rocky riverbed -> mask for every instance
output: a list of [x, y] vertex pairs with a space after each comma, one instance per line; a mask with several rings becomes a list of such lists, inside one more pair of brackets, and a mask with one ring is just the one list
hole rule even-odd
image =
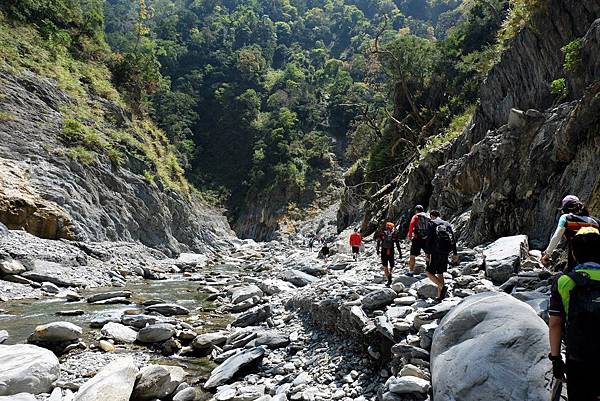
[[[217, 259], [185, 253], [175, 260], [142, 245], [122, 243], [89, 244], [41, 240], [18, 231], [3, 236], [2, 255], [0, 342], [4, 342], [0, 356], [0, 400], [219, 400], [341, 400], [345, 401], [445, 399], [479, 400], [482, 394], [497, 394], [502, 400], [544, 399], [548, 394], [547, 330], [543, 320], [551, 275], [537, 263], [538, 253], [529, 250], [526, 236], [505, 237], [485, 247], [460, 250], [460, 262], [446, 273], [451, 295], [441, 303], [434, 302], [435, 288], [423, 275], [408, 278], [400, 265], [391, 288], [384, 285], [372, 244], [367, 243], [366, 251], [356, 263], [345, 251], [345, 232], [328, 260], [317, 259], [317, 254], [304, 249], [304, 236], [287, 236], [269, 243], [238, 241]], [[418, 271], [422, 271], [425, 262], [418, 260]]]

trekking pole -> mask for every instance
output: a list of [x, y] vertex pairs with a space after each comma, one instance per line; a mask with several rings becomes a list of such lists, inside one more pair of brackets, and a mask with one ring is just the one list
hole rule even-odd
[[553, 378], [554, 382], [551, 394], [551, 400], [549, 401], [560, 401], [561, 399], [562, 390], [563, 384], [562, 380], [554, 379]]

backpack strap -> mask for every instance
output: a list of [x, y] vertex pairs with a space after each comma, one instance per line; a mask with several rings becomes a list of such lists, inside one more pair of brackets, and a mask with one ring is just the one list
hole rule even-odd
[[576, 286], [582, 287], [587, 286], [590, 284], [590, 279], [588, 275], [587, 274], [583, 274], [579, 272], [575, 271], [574, 271], [567, 274], [569, 278], [570, 278], [575, 282]]

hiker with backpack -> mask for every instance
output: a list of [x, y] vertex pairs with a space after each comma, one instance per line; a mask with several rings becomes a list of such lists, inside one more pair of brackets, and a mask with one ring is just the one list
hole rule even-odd
[[384, 271], [384, 279], [388, 279], [386, 285], [390, 286], [392, 282], [392, 276], [395, 264], [394, 255], [394, 245], [398, 251], [398, 254], [400, 258], [402, 257], [399, 236], [394, 223], [388, 222], [385, 226], [384, 230], [379, 234], [377, 236], [376, 250], [377, 254], [381, 256], [381, 261]]
[[423, 205], [416, 205], [414, 211], [415, 213], [410, 222], [408, 233], [408, 238], [411, 242], [409, 261], [409, 271], [405, 274], [408, 276], [413, 276], [416, 262], [416, 257], [421, 255], [421, 251], [425, 249], [428, 230], [430, 223], [430, 218], [424, 211]]
[[[600, 331], [600, 264], [600, 233], [596, 227], [584, 227], [577, 231], [571, 240], [570, 246], [573, 258], [576, 264], [572, 272], [561, 275], [554, 283], [551, 290], [550, 304], [548, 309], [549, 319], [550, 360], [553, 366], [553, 375], [556, 379], [567, 383], [568, 399], [576, 401], [600, 400], [600, 382], [597, 377], [596, 364], [600, 357], [600, 343], [597, 336]], [[566, 364], [561, 355], [561, 341], [564, 333], [566, 336]]]
[[362, 244], [362, 237], [359, 231], [358, 227], [355, 227], [353, 232], [350, 236], [349, 240], [353, 257], [355, 261], [357, 261], [360, 250], [360, 248]]
[[426, 256], [428, 260], [428, 264], [426, 270], [426, 275], [438, 288], [438, 295], [437, 300], [440, 301], [446, 297], [448, 289], [445, 284], [443, 274], [447, 271], [449, 254], [453, 252], [453, 262], [458, 260], [456, 242], [452, 227], [449, 223], [441, 219], [440, 214], [437, 210], [430, 211], [431, 221], [428, 231], [425, 248]]
[[591, 227], [600, 228], [600, 220], [590, 216], [588, 211], [584, 204], [580, 201], [578, 197], [574, 195], [568, 195], [562, 200], [560, 209], [561, 215], [555, 232], [550, 241], [549, 245], [542, 254], [541, 261], [544, 266], [549, 266], [551, 256], [563, 237], [567, 240], [568, 264], [568, 271], [570, 271], [575, 267], [576, 263], [573, 257], [571, 249], [571, 242], [576, 232], [580, 229], [586, 227]]

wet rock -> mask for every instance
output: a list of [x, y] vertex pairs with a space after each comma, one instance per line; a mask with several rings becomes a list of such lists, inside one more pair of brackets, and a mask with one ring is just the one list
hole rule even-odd
[[291, 283], [297, 287], [303, 287], [307, 285], [315, 282], [319, 280], [317, 277], [311, 275], [295, 269], [291, 269], [283, 272], [281, 278], [286, 281]]
[[85, 312], [84, 310], [76, 309], [74, 310], [70, 310], [58, 311], [57, 310], [56, 315], [61, 316], [80, 316], [86, 313]]
[[145, 367], [140, 370], [139, 377], [135, 385], [132, 396], [132, 401], [148, 401], [156, 399], [161, 399], [169, 397], [177, 388], [185, 378], [186, 374], [181, 367], [160, 365], [151, 365]]
[[107, 292], [95, 294], [87, 298], [87, 302], [90, 303], [97, 303], [97, 302], [109, 300], [115, 298], [127, 298], [131, 297], [132, 293], [129, 291], [115, 291], [111, 292]]
[[28, 339], [29, 342], [39, 343], [66, 342], [78, 340], [82, 334], [82, 328], [70, 322], [55, 322], [42, 325], [36, 327], [34, 333], [32, 333]]
[[109, 322], [101, 328], [101, 333], [104, 337], [115, 340], [116, 342], [127, 343], [132, 343], [136, 341], [137, 335], [135, 331], [128, 327], [122, 324], [113, 322]]
[[256, 362], [262, 358], [265, 352], [265, 349], [261, 347], [257, 347], [251, 349], [245, 350], [231, 357], [224, 362], [211, 372], [211, 374], [204, 386], [205, 389], [212, 389], [224, 384], [236, 376], [239, 370], [246, 366]]
[[81, 386], [75, 396], [73, 401], [129, 401], [133, 390], [137, 375], [139, 371], [135, 365], [133, 359], [128, 357], [117, 359], [106, 366], [101, 370], [96, 375]]
[[526, 235], [518, 235], [514, 236], [500, 238], [483, 250], [486, 276], [496, 284], [502, 284], [519, 271], [522, 260], [527, 259], [529, 252], [528, 240]]
[[133, 327], [138, 329], [142, 329], [148, 325], [151, 325], [156, 323], [161, 322], [161, 318], [156, 316], [146, 315], [142, 314], [138, 315], [129, 315], [125, 314], [120, 316], [118, 321], [119, 321], [125, 325]]
[[224, 331], [220, 331], [218, 332], [208, 333], [202, 334], [196, 337], [192, 342], [192, 346], [197, 349], [203, 349], [210, 348], [213, 346], [220, 346], [224, 344], [227, 340], [229, 333]]
[[434, 335], [431, 356], [433, 370], [432, 377], [434, 384], [434, 398], [458, 398], [462, 401], [482, 400], [485, 395], [494, 394], [494, 398], [504, 400], [549, 399], [549, 392], [541, 379], [550, 369], [550, 363], [546, 357], [549, 347], [547, 335], [548, 328], [529, 306], [504, 293], [481, 293], [467, 298], [444, 317]]
[[231, 296], [231, 300], [233, 304], [238, 304], [251, 298], [256, 297], [260, 298], [263, 296], [263, 292], [258, 286], [254, 285], [250, 285], [242, 287], [233, 289]]
[[186, 315], [190, 313], [189, 309], [179, 305], [175, 304], [156, 304], [146, 308], [146, 311], [151, 312], [156, 312], [161, 314], [165, 316]]
[[366, 309], [375, 309], [391, 304], [397, 296], [396, 292], [389, 288], [382, 288], [371, 292], [364, 296], [362, 300], [362, 306]]
[[271, 309], [270, 305], [264, 305], [262, 306], [258, 306], [250, 310], [239, 315], [231, 324], [232, 326], [237, 327], [245, 327], [255, 325], [265, 321], [271, 316]]
[[138, 342], [145, 343], [153, 343], [162, 342], [167, 340], [171, 338], [175, 333], [175, 329], [173, 325], [165, 323], [158, 323], [147, 326], [143, 328], [138, 332], [136, 338]]
[[36, 394], [49, 392], [54, 381], [58, 379], [60, 373], [59, 362], [56, 356], [50, 351], [43, 348], [32, 345], [0, 345], [0, 395], [3, 396], [13, 395], [24, 392], [32, 393]]
[[0, 262], [0, 272], [9, 275], [19, 275], [27, 271], [26, 269], [20, 261], [12, 259], [7, 259], [9, 260], [4, 260]]
[[120, 322], [121, 320], [122, 312], [118, 311], [111, 312], [104, 312], [97, 315], [91, 319], [90, 323], [90, 327], [95, 328], [102, 328], [106, 324], [110, 322]]

